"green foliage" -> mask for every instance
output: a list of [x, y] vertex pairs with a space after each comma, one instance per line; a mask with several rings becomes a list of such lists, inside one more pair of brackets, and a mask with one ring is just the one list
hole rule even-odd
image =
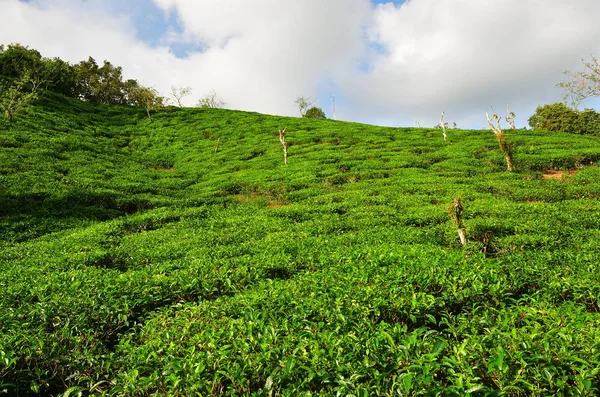
[[11, 80], [17, 80], [26, 75], [42, 83], [42, 87], [64, 95], [73, 96], [75, 92], [75, 72], [73, 67], [68, 63], [58, 58], [43, 58], [39, 52], [24, 46], [17, 44], [11, 44], [4, 50], [0, 50], [0, 77]]
[[58, 58], [45, 58], [37, 51], [18, 44], [10, 44], [5, 50], [3, 45], [0, 49], [0, 79], [11, 81], [17, 81], [25, 76], [40, 83], [41, 88], [94, 103], [101, 104], [124, 104], [147, 107], [150, 102], [155, 107], [164, 101], [154, 89], [141, 86], [136, 80], [123, 80], [121, 67], [115, 66], [105, 60], [102, 66], [98, 65], [92, 57], [75, 65], [70, 64]]
[[31, 72], [25, 72], [15, 81], [0, 78], [0, 109], [4, 114], [4, 118], [9, 121], [13, 120], [14, 116], [19, 113], [22, 109], [38, 98], [39, 81], [31, 77]]
[[[600, 343], [600, 144], [596, 137], [525, 130], [511, 137], [519, 172], [508, 174], [494, 136], [477, 131], [455, 130], [452, 144], [445, 144], [434, 129], [388, 128], [349, 123], [272, 116], [220, 109], [177, 108], [155, 114], [151, 123], [140, 107], [91, 104], [47, 92], [0, 133], [0, 391], [10, 395], [216, 395], [595, 395], [599, 393]], [[461, 219], [471, 240], [463, 249], [446, 212], [447, 204], [459, 196], [465, 197]], [[284, 167], [276, 131], [286, 125], [291, 162]], [[543, 173], [555, 169], [580, 170], [559, 180], [544, 180]]]
[[530, 126], [536, 130], [558, 131], [588, 135], [600, 135], [600, 114], [592, 109], [587, 109], [580, 111], [569, 107], [562, 103], [556, 103], [537, 107], [535, 114], [530, 117], [528, 121]]
[[303, 117], [308, 118], [320, 119], [324, 119], [326, 118], [325, 114], [322, 109], [313, 106], [309, 109], [306, 112], [303, 116]]
[[[101, 68], [91, 56], [87, 61], [82, 61], [75, 66], [76, 79], [77, 83], [76, 88], [76, 96], [81, 99], [94, 103], [105, 104], [125, 104], [134, 102], [137, 99], [135, 95], [138, 85], [135, 80], [122, 81], [122, 68], [113, 66], [110, 62], [105, 60]], [[134, 97], [130, 100], [130, 96]]]

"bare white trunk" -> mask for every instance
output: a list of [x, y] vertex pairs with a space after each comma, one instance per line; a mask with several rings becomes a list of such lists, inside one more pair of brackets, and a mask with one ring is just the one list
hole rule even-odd
[[289, 143], [285, 142], [286, 128], [282, 129], [284, 130], [279, 130], [279, 136], [280, 142], [283, 148], [284, 156], [284, 165], [287, 165], [287, 150], [288, 144]]
[[447, 141], [447, 137], [445, 125], [443, 121], [444, 115], [444, 111], [442, 111], [441, 114], [440, 120], [439, 124], [443, 131], [443, 135], [444, 141], [445, 143]]
[[490, 118], [488, 113], [486, 111], [486, 117], [489, 125], [492, 131], [495, 135], [499, 143], [500, 149], [505, 156], [507, 164], [507, 169], [509, 172], [513, 172], [514, 168], [512, 160], [512, 155], [511, 146], [506, 143], [504, 131], [502, 129], [500, 125], [501, 118], [497, 114], [493, 113], [492, 117], [495, 123], [495, 125]]
[[514, 113], [510, 111], [510, 108], [508, 104], [507, 107], [507, 115], [506, 120], [509, 125], [510, 129], [516, 129], [514, 120], [515, 116], [515, 114]]
[[463, 246], [465, 246], [467, 243], [466, 235], [464, 230], [462, 229], [457, 229], [460, 241]]

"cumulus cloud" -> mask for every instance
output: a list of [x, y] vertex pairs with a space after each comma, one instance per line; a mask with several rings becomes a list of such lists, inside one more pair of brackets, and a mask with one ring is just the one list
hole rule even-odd
[[430, 126], [437, 122], [437, 115], [443, 108], [449, 118], [470, 126], [485, 124], [484, 113], [491, 105], [500, 110], [510, 103], [523, 124], [525, 116], [533, 112], [536, 105], [560, 100], [562, 93], [553, 86], [563, 78], [562, 70], [577, 67], [580, 57], [600, 50], [600, 45], [596, 39], [600, 31], [594, 16], [600, 14], [600, 2], [583, 0], [565, 2], [558, 0], [458, 0], [454, 1], [414, 0], [399, 6], [383, 5], [376, 8], [369, 38], [384, 47], [385, 52], [372, 59], [371, 71], [360, 76], [349, 74], [340, 83], [344, 97], [351, 98], [354, 113], [362, 118], [371, 117], [389, 118], [394, 113], [406, 120], [415, 117]]
[[[108, 59], [123, 68], [128, 77], [136, 78], [166, 94], [172, 85], [193, 87], [194, 96], [187, 99], [189, 106], [212, 88], [233, 108], [285, 115], [296, 114], [293, 102], [298, 95], [320, 96], [320, 105], [330, 114], [328, 95], [335, 91], [338, 118], [390, 125], [411, 125], [415, 117], [424, 127], [435, 124], [442, 109], [446, 111], [447, 119], [465, 127], [480, 127], [485, 123], [484, 112], [492, 105], [500, 111], [508, 102], [517, 114], [518, 125], [522, 125], [537, 105], [560, 100], [562, 93], [553, 86], [563, 78], [562, 70], [579, 67], [579, 59], [600, 50], [597, 38], [600, 32], [595, 16], [600, 15], [600, 3], [595, 0], [428, 0], [412, 0], [400, 5], [388, 4], [373, 6], [369, 0], [152, 0], [164, 13], [166, 21], [174, 16], [179, 20], [177, 28], [166, 29], [161, 46], [151, 45], [140, 39], [131, 16], [114, 6], [119, 0], [33, 0], [27, 3], [16, 0], [0, 0], [0, 12], [4, 22], [0, 27], [0, 36], [4, 42], [21, 42], [39, 50], [46, 56], [59, 56], [74, 63], [91, 55], [98, 60]], [[175, 42], [203, 49], [182, 59], [175, 56], [170, 48]]]

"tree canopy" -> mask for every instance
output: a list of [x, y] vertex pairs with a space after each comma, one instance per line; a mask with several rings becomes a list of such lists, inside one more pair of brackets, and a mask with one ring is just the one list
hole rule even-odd
[[0, 45], [0, 82], [21, 81], [24, 75], [39, 82], [42, 88], [68, 96], [75, 97], [88, 102], [104, 104], [122, 104], [138, 106], [146, 106], [149, 102], [149, 94], [153, 95], [150, 102], [157, 104], [163, 102], [156, 90], [141, 86], [137, 80], [132, 79], [124, 80], [122, 68], [105, 59], [100, 66], [92, 56], [74, 65], [59, 58], [44, 58], [38, 51], [19, 44], [9, 44], [8, 46]]

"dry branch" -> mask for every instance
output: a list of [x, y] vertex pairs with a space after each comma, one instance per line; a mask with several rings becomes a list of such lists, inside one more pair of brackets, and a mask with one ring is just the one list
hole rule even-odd
[[443, 131], [443, 135], [444, 141], [445, 143], [447, 139], [446, 129], [445, 125], [443, 121], [444, 115], [444, 111], [442, 111], [441, 114], [440, 120], [439, 124]]
[[448, 214], [457, 228], [457, 230], [461, 244], [464, 246], [467, 244], [465, 228], [462, 217], [463, 213], [464, 205], [463, 199], [461, 197], [457, 197], [453, 202], [447, 209]]
[[515, 113], [510, 111], [510, 108], [508, 104], [507, 105], [507, 113], [506, 120], [511, 130], [517, 129], [515, 127], [515, 121], [514, 121], [516, 116]]
[[507, 165], [507, 169], [510, 173], [514, 171], [512, 156], [511, 145], [507, 144], [506, 141], [504, 132], [501, 128], [500, 123], [501, 119], [498, 115], [493, 112], [492, 117], [495, 123], [495, 126], [490, 118], [488, 113], [486, 111], [486, 117], [489, 125], [492, 131], [495, 135], [499, 143], [500, 149], [505, 156]]
[[284, 164], [287, 165], [287, 150], [288, 144], [289, 143], [285, 142], [285, 137], [287, 128], [282, 129], [284, 130], [279, 130], [279, 139], [281, 144], [283, 148], [284, 156]]

